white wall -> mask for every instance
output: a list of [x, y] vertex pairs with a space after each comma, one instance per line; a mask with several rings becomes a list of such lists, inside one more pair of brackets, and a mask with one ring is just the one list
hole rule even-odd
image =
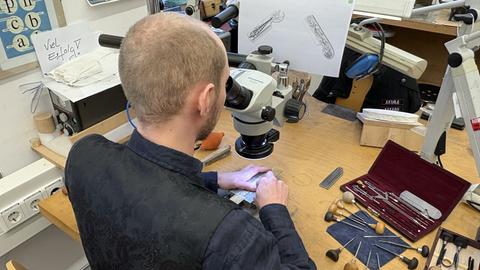
[[36, 270], [80, 270], [84, 266], [89, 264], [85, 257], [81, 244], [72, 239], [56, 227], [52, 225], [33, 237], [2, 257], [0, 257], [0, 269], [6, 269], [5, 265], [7, 261], [13, 259], [24, 265], [27, 269]]
[[[21, 83], [33, 82], [41, 80], [41, 73], [37, 70], [33, 70], [5, 80], [0, 81], [0, 171], [4, 176], [31, 163], [39, 158], [30, 148], [28, 140], [36, 135], [30, 111], [30, 95], [22, 95], [18, 87]], [[145, 16], [147, 12], [144, 4], [144, 0], [124, 0], [110, 4], [93, 7], [90, 7], [85, 0], [64, 0], [63, 3], [65, 16], [68, 23], [84, 20], [91, 22], [93, 28], [105, 33], [120, 35], [124, 35], [130, 26], [136, 21]], [[44, 93], [39, 106], [38, 111], [45, 111], [51, 106], [46, 93]]]
[[[37, 69], [0, 81], [0, 172], [5, 175], [9, 174], [39, 159], [39, 156], [30, 149], [28, 140], [36, 135], [30, 111], [30, 96], [21, 94], [18, 86], [23, 83], [33, 82], [41, 80], [41, 72]], [[4, 256], [0, 258], [0, 269], [5, 269], [5, 262], [10, 259], [15, 259], [25, 264], [29, 269], [42, 270], [52, 270], [79, 269], [85, 262], [83, 250], [80, 243], [72, 240], [52, 225], [50, 227]], [[110, 4], [94, 7], [90, 7], [85, 0], [62, 0], [67, 24], [82, 20], [90, 21], [93, 28], [105, 33], [120, 35], [124, 35], [129, 26], [147, 14], [144, 0], [124, 0]], [[51, 107], [48, 95], [43, 93], [37, 112], [49, 111]]]

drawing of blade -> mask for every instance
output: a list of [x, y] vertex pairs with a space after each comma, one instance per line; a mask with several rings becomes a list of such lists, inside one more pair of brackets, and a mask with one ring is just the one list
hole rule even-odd
[[329, 59], [333, 58], [335, 54], [333, 47], [322, 29], [319, 24], [314, 15], [310, 15], [305, 18], [305, 20], [307, 27], [310, 31], [314, 40], [317, 45], [322, 47], [322, 51], [325, 57]]
[[252, 31], [248, 33], [248, 38], [252, 41], [254, 41], [267, 32], [271, 29], [273, 23], [278, 23], [284, 20], [285, 16], [285, 13], [281, 10], [277, 10], [269, 16], [263, 20], [258, 25], [254, 27]]

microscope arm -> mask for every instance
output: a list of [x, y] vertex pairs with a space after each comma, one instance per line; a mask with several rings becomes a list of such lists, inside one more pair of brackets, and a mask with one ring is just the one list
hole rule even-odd
[[478, 172], [480, 173], [480, 77], [478, 68], [475, 62], [473, 48], [480, 46], [480, 32], [475, 32], [470, 35], [464, 35], [446, 43], [449, 54], [449, 65], [446, 72], [436, 104], [436, 108], [427, 126], [427, 132], [424, 145], [421, 152], [421, 156], [425, 159], [431, 162], [436, 162], [438, 158], [435, 154], [435, 149], [441, 135], [448, 130], [455, 115], [452, 95], [456, 91], [459, 102], [462, 115], [465, 121], [469, 139]]

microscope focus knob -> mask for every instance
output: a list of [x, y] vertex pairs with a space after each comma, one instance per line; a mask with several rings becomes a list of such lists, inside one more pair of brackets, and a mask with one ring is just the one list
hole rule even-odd
[[66, 123], [65, 124], [63, 130], [62, 130], [65, 135], [68, 136], [72, 136], [74, 132], [74, 130], [72, 126], [70, 124]]
[[276, 111], [275, 109], [269, 106], [266, 106], [266, 107], [262, 109], [261, 116], [262, 119], [269, 122], [273, 121], [275, 119]]
[[193, 15], [195, 11], [195, 7], [191, 6], [187, 6], [185, 9], [185, 13], [190, 16], [191, 16]]
[[273, 48], [271, 46], [265, 45], [261, 45], [263, 46], [259, 46], [257, 51], [258, 51], [259, 54], [264, 55], [268, 55], [272, 53], [273, 52]]
[[59, 116], [60, 121], [63, 122], [67, 122], [69, 118], [67, 114], [63, 113], [60, 113]]
[[284, 114], [287, 119], [287, 122], [291, 123], [295, 123], [302, 119], [305, 114], [306, 110], [306, 104], [302, 102], [295, 99], [291, 99], [289, 100], [288, 100], [285, 106], [285, 109]]

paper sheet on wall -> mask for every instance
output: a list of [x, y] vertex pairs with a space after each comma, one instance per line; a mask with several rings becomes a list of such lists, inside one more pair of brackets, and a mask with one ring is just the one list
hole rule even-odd
[[255, 50], [261, 45], [268, 45], [273, 47], [273, 55], [277, 61], [289, 60], [292, 69], [311, 73], [337, 77], [339, 73], [343, 53], [345, 46], [350, 21], [354, 6], [354, 0], [341, 0], [337, 1], [327, 0], [261, 0], [242, 0], [240, 7], [239, 30], [239, 53], [248, 54]]
[[37, 57], [43, 74], [45, 74], [57, 67], [75, 58], [92, 51], [99, 47], [98, 40], [98, 33], [95, 33], [86, 22], [82, 22], [45, 32], [40, 33], [36, 35], [32, 35], [32, 41], [34, 45]]

